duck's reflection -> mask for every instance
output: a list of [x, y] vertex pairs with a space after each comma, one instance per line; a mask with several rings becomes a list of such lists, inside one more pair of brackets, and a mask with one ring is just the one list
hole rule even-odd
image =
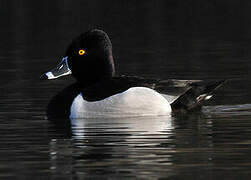
[[50, 145], [51, 170], [55, 175], [59, 173], [69, 174], [71, 177], [79, 176], [96, 178], [100, 178], [105, 175], [113, 175], [125, 173], [128, 177], [137, 175], [139, 177], [145, 178], [152, 174], [156, 174], [156, 172], [161, 172], [155, 177], [151, 177], [151, 179], [157, 179], [161, 177], [168, 177], [178, 172], [174, 168], [181, 163], [187, 162], [189, 164], [193, 158], [197, 158], [206, 162], [210, 161], [211, 153], [205, 153], [201, 156], [196, 156], [199, 146], [203, 146], [209, 148], [212, 146], [211, 132], [212, 124], [198, 115], [188, 116], [173, 116], [151, 117], [143, 117], [112, 119], [71, 119], [71, 130], [72, 134], [71, 138], [65, 139], [52, 139]]
[[132, 138], [136, 138], [140, 136], [148, 135], [161, 135], [166, 134], [161, 132], [173, 129], [172, 122], [172, 118], [170, 114], [170, 116], [150, 117], [139, 117], [123, 118], [117, 119], [119, 118], [104, 119], [98, 118], [100, 119], [71, 119], [71, 123], [73, 138], [76, 139], [84, 139], [94, 137], [101, 135], [109, 135], [118, 136], [122, 134], [126, 135], [128, 137]]
[[[126, 168], [132, 166], [132, 165], [141, 167], [147, 163], [151, 164], [155, 155], [155, 150], [149, 154], [148, 150], [158, 147], [161, 142], [173, 141], [169, 138], [172, 134], [173, 127], [172, 124], [172, 116], [163, 116], [161, 117], [142, 117], [113, 119], [72, 119], [71, 122], [72, 139], [52, 139], [50, 145], [51, 170], [56, 172], [61, 171], [64, 169], [68, 171], [80, 171], [88, 174], [92, 172], [93, 170], [107, 173], [114, 172], [122, 168]], [[170, 156], [161, 157], [167, 162], [171, 163]], [[130, 171], [134, 171], [132, 168]], [[97, 171], [96, 174], [100, 174]]]

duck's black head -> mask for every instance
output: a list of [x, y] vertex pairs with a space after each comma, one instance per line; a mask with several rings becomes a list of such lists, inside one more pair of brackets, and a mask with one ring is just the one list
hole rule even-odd
[[112, 45], [110, 40], [108, 36], [104, 31], [95, 29], [84, 33], [77, 37], [73, 41], [67, 49], [65, 54], [60, 63], [56, 68], [48, 72], [41, 76], [42, 79], [54, 79], [65, 75], [72, 74], [76, 79], [80, 83], [84, 86], [88, 86], [97, 82], [114, 76], [115, 72], [113, 57], [112, 52]]

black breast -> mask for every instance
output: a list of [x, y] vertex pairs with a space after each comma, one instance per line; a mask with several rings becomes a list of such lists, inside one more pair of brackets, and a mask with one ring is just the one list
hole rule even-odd
[[76, 83], [73, 84], [67, 87], [60, 92], [52, 98], [47, 107], [47, 116], [49, 119], [62, 118], [68, 118], [70, 114], [70, 110], [72, 103], [74, 99], [80, 92], [80, 88], [78, 84]]

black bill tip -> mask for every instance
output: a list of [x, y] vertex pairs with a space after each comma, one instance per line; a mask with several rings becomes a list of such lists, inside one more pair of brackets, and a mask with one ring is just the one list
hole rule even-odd
[[42, 74], [40, 77], [40, 79], [41, 81], [46, 80], [48, 80], [48, 76], [46, 74]]

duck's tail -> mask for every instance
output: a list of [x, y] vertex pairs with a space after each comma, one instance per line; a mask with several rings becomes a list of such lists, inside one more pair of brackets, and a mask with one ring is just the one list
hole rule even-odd
[[192, 83], [190, 88], [178, 97], [171, 105], [173, 112], [187, 112], [196, 110], [201, 108], [201, 107], [203, 103], [204, 102], [209, 99], [213, 96], [213, 92], [226, 82], [226, 80], [221, 80], [219, 81], [209, 81], [205, 82], [205, 81], [194, 83]]

